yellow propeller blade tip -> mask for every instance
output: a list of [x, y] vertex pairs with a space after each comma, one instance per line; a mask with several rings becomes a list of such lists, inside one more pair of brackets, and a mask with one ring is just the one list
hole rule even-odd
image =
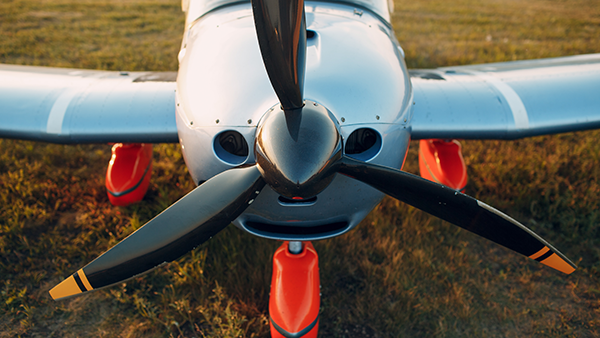
[[51, 297], [55, 300], [71, 296], [82, 293], [82, 291], [75, 280], [73, 276], [69, 276], [68, 278], [64, 280], [49, 291]]
[[570, 274], [575, 271], [576, 268], [571, 265], [554, 253], [551, 256], [546, 259], [541, 261], [541, 263], [562, 272], [566, 274]]
[[558, 255], [552, 251], [546, 246], [536, 253], [528, 257], [550, 267], [566, 274], [570, 274], [575, 271], [576, 267], [563, 259]]

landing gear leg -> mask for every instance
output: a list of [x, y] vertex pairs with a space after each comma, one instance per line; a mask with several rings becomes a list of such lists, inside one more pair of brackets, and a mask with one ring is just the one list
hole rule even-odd
[[308, 242], [289, 241], [284, 243], [276, 251], [273, 258], [273, 272], [271, 285], [269, 309], [271, 333], [273, 338], [317, 338], [320, 301], [320, 286], [318, 264], [318, 256], [312, 244]]

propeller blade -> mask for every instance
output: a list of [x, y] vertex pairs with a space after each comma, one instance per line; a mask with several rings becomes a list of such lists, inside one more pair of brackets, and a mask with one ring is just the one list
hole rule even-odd
[[535, 233], [509, 216], [478, 200], [452, 189], [399, 170], [355, 160], [345, 156], [341, 161], [338, 172], [368, 184], [381, 191], [399, 200], [449, 222], [540, 262], [564, 273], [571, 274], [577, 267], [560, 252]]
[[176, 259], [209, 239], [228, 225], [244, 211], [254, 200], [265, 185], [257, 166], [232, 169], [215, 176], [196, 188], [123, 240], [103, 254], [50, 290], [50, 294], [54, 300], [76, 295], [117, 283], [146, 272], [162, 264]]
[[306, 23], [304, 9], [304, 0], [252, 0], [252, 5], [257, 35], [262, 56], [269, 78], [284, 111], [295, 110], [303, 107], [303, 93], [306, 53]]

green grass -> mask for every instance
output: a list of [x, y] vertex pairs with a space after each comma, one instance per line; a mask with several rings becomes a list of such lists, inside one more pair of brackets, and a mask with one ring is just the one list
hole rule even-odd
[[[507, 212], [550, 241], [581, 267], [568, 277], [396, 201], [387, 198], [353, 231], [340, 237], [314, 243], [319, 254], [322, 285], [321, 337], [462, 337], [466, 336], [535, 337], [600, 337], [600, 212], [598, 198], [600, 191], [600, 131], [590, 131], [513, 141], [463, 141], [464, 155], [469, 167], [468, 193]], [[53, 302], [46, 291], [193, 188], [177, 145], [155, 145], [153, 180], [145, 201], [127, 208], [111, 207], [106, 197], [103, 180], [110, 153], [109, 145], [64, 146], [0, 139], [0, 336], [49, 337], [101, 336], [145, 337], [149, 336], [268, 337], [267, 313], [272, 254], [279, 243], [250, 236], [231, 226], [204, 245], [171, 264], [124, 284], [67, 301]], [[0, 63], [124, 70], [174, 70], [184, 22], [178, 2], [165, 0], [59, 1], [7, 0], [0, 2]], [[406, 1], [396, 0], [394, 26], [410, 67], [431, 67], [600, 52], [600, 1]], [[404, 170], [417, 173], [417, 144], [412, 145]]]

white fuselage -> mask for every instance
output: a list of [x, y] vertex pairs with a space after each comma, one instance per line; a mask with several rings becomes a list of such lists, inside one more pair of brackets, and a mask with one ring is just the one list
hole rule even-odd
[[[225, 170], [255, 162], [254, 147], [256, 130], [264, 114], [279, 102], [268, 78], [260, 53], [250, 3], [240, 3], [214, 9], [198, 18], [188, 18], [182, 49], [179, 55], [180, 65], [177, 82], [177, 127], [184, 158], [194, 181], [198, 184]], [[402, 53], [389, 23], [370, 11], [345, 4], [307, 1], [305, 7], [308, 34], [304, 98], [319, 103], [331, 111], [339, 123], [344, 143], [356, 129], [368, 128], [376, 132], [378, 139], [375, 145], [366, 152], [350, 155], [362, 160], [401, 169], [410, 140], [410, 121], [412, 113], [412, 88]], [[344, 233], [358, 224], [383, 197], [382, 193], [360, 182], [338, 174], [329, 187], [313, 199], [296, 203], [283, 199], [267, 186], [250, 207], [234, 221], [237, 226], [258, 236], [279, 239], [310, 240], [332, 237]], [[238, 131], [249, 146], [248, 156], [230, 156], [218, 148], [218, 135], [226, 131]]]

